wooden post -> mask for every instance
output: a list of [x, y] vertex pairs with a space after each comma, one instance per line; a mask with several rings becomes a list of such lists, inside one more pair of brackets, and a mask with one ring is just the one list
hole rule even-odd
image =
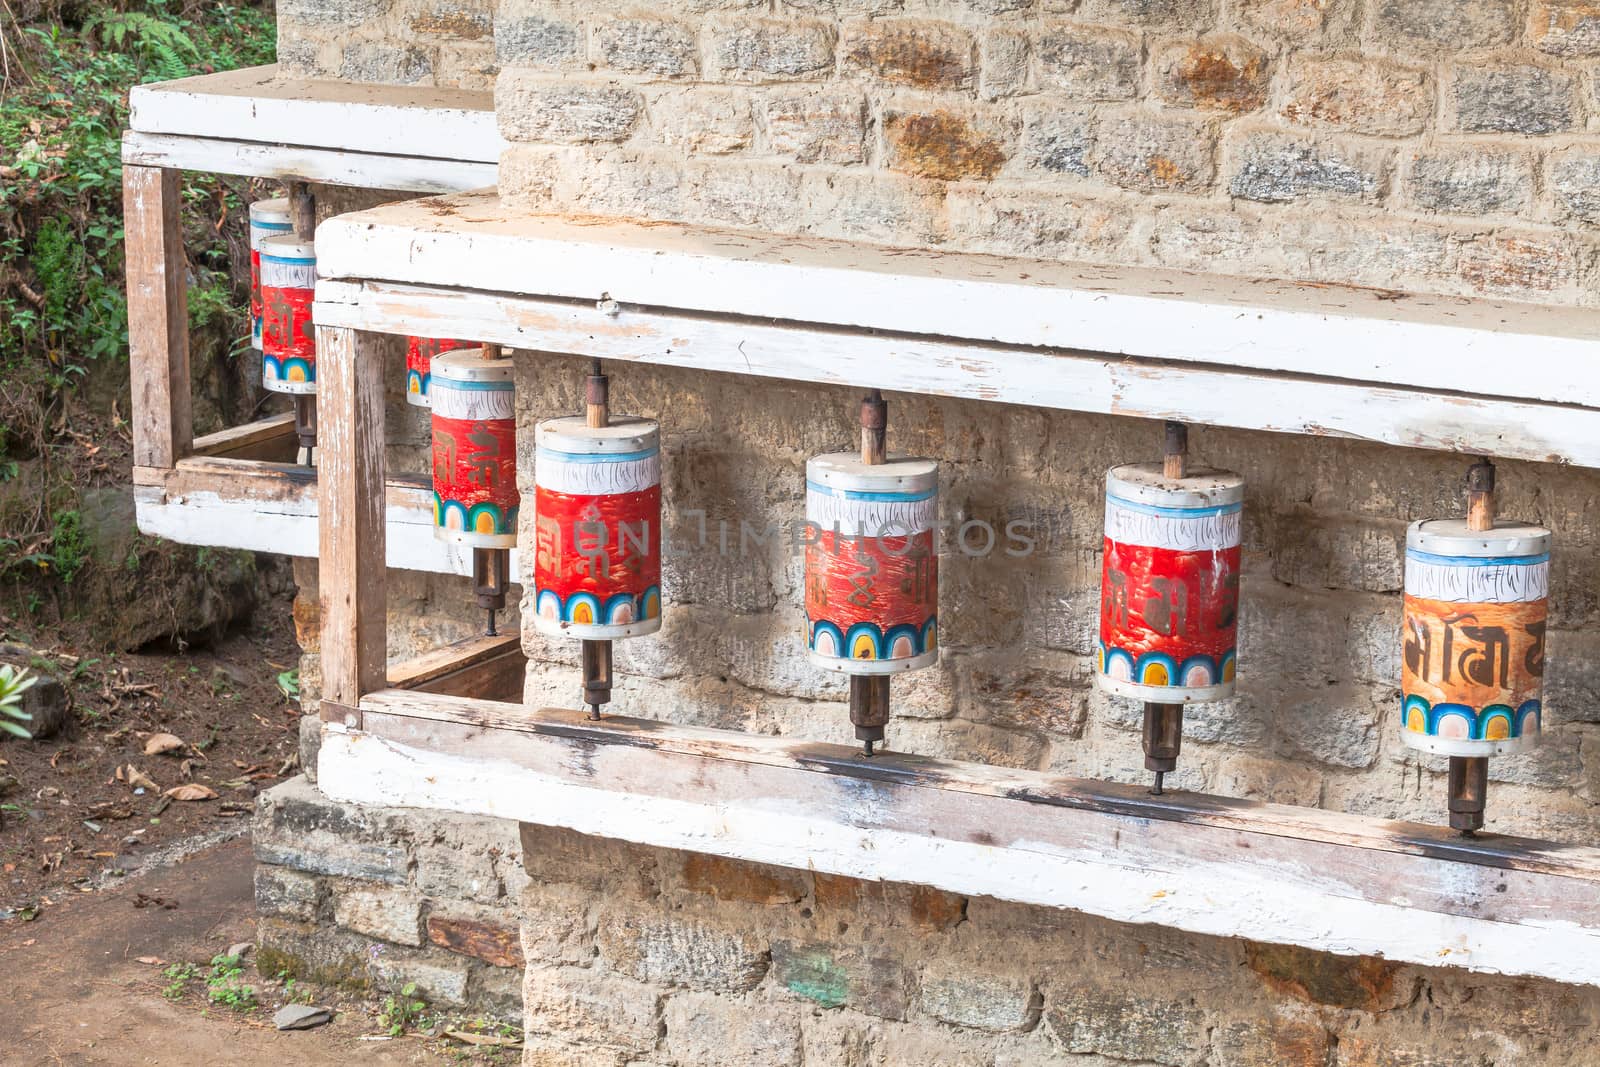
[[129, 165], [123, 168], [126, 267], [132, 400], [133, 463], [135, 467], [170, 468], [192, 448], [191, 390], [187, 326], [186, 265], [180, 222], [181, 171], [172, 169]]
[[385, 494], [384, 362], [377, 335], [344, 328], [317, 327], [322, 452], [318, 478], [322, 665], [323, 679], [322, 719], [360, 727], [360, 696], [386, 685]]

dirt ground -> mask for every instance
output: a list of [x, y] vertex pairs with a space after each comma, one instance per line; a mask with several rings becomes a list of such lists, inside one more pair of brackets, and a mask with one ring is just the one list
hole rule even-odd
[[[114, 653], [76, 642], [70, 626], [56, 627], [42, 641], [38, 630], [0, 612], [0, 642], [26, 642], [37, 663], [67, 685], [74, 719], [67, 736], [38, 741], [0, 739], [0, 929], [63, 905], [68, 899], [142, 868], [147, 856], [178, 840], [245, 829], [257, 792], [297, 772], [299, 708], [279, 690], [278, 675], [299, 663], [287, 601], [278, 598], [259, 605], [252, 620], [212, 646]], [[184, 785], [195, 785], [197, 800], [175, 800], [163, 794]], [[169, 751], [147, 754], [147, 748], [174, 745]], [[174, 739], [154, 744], [152, 739], [164, 734]]]
[[248, 966], [245, 975], [262, 995], [263, 1005], [249, 1014], [211, 1005], [197, 988], [168, 999], [169, 968], [182, 961], [203, 962], [254, 936], [251, 879], [253, 865], [248, 838], [237, 838], [170, 865], [136, 876], [105, 892], [71, 896], [33, 922], [0, 924], [0, 988], [5, 992], [7, 1032], [0, 1059], [7, 1067], [231, 1064], [240, 1067], [422, 1065], [513, 1061], [514, 1052], [488, 1053], [409, 1035], [389, 1039], [381, 1034], [376, 1003], [334, 999], [341, 1012], [329, 1026], [302, 1032], [278, 1032], [270, 1024], [281, 987], [261, 982]]

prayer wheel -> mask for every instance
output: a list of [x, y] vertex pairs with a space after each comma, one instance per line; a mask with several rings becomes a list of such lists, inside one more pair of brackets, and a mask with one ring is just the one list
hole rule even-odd
[[888, 405], [876, 388], [860, 402], [861, 445], [859, 453], [833, 453], [812, 458], [806, 468], [807, 534], [805, 565], [806, 642], [811, 663], [850, 676], [849, 715], [867, 757], [886, 737], [893, 674], [934, 665], [938, 659], [937, 600], [938, 465], [934, 460], [889, 455], [886, 444]]
[[1426, 520], [1411, 523], [1407, 533], [1402, 632], [1401, 741], [1412, 749], [1450, 757], [1449, 808], [1452, 826], [1469, 833], [1483, 826], [1488, 757], [1523, 751], [1537, 743], [1541, 727], [1551, 533], [1547, 528], [1493, 516], [1493, 467], [1484, 461], [1469, 473], [1469, 517]]
[[536, 428], [535, 614], [534, 625], [542, 633], [599, 642], [654, 633], [661, 627], [661, 511], [659, 425], [650, 419], [607, 415], [604, 425], [594, 426], [583, 415], [542, 421]]
[[253, 202], [249, 208], [249, 242], [251, 275], [249, 301], [252, 326], [252, 347], [260, 351], [263, 345], [263, 310], [260, 254], [262, 241], [269, 237], [293, 232], [290, 205], [286, 197]]
[[446, 353], [432, 360], [431, 381], [435, 534], [441, 539], [484, 549], [515, 548], [520, 497], [517, 485], [513, 362], [508, 359], [486, 359], [475, 349]]
[[461, 340], [408, 336], [406, 361], [406, 399], [409, 404], [426, 408], [430, 406], [429, 393], [433, 358], [446, 352], [474, 346], [473, 342]]
[[274, 392], [307, 395], [316, 393], [316, 344], [312, 315], [316, 274], [316, 263], [313, 241], [288, 234], [264, 238], [260, 246], [262, 310], [263, 387]]
[[806, 467], [806, 518], [811, 529], [805, 556], [805, 602], [810, 662], [827, 670], [854, 675], [885, 675], [931, 666], [938, 661], [937, 616], [938, 564], [934, 540], [938, 509], [938, 464], [930, 459], [889, 457], [882, 464], [867, 464], [858, 453], [834, 453], [811, 458]]
[[1103, 692], [1144, 701], [1143, 742], [1146, 768], [1154, 773], [1154, 793], [1161, 794], [1165, 775], [1175, 770], [1181, 749], [1183, 708], [1189, 702], [1222, 700], [1234, 693], [1243, 479], [1228, 471], [1188, 467], [1186, 425], [1167, 422], [1162, 463], [1121, 465], [1107, 472], [1100, 625], [1096, 679]]

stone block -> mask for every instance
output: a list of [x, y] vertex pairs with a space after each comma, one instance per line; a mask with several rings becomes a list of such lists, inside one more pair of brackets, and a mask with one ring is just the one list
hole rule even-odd
[[1378, 0], [1372, 18], [1372, 35], [1393, 47], [1427, 53], [1456, 52], [1505, 44], [1512, 40], [1518, 29], [1517, 5], [1515, 0]]
[[1071, 1053], [1090, 1053], [1112, 1058], [1172, 1065], [1196, 1063], [1196, 1053], [1206, 1045], [1206, 1014], [1180, 994], [1172, 996], [1159, 992], [1112, 989], [1083, 985], [1045, 993], [1049, 1005], [1044, 1018], [1058, 1041]]
[[745, 91], [696, 87], [655, 93], [650, 96], [647, 106], [652, 128], [658, 140], [666, 146], [691, 154], [720, 155], [743, 152], [753, 145], [755, 130], [750, 101]]
[[496, 111], [502, 134], [511, 141], [577, 144], [626, 140], [637, 124], [644, 110], [642, 96], [632, 88], [614, 83], [588, 83], [555, 79], [519, 67], [504, 71], [496, 88]]
[[1548, 54], [1563, 57], [1600, 56], [1600, 5], [1591, 0], [1533, 0], [1530, 13], [1531, 39], [1535, 47]]
[[[1443, 213], [1471, 215], [1521, 212], [1529, 206], [1535, 186], [1533, 160], [1526, 154], [1479, 146], [1470, 146], [1419, 152], [1410, 159], [1404, 182], [1410, 201], [1421, 209]], [[1593, 179], [1600, 179], [1599, 169]]]
[[675, 995], [667, 1001], [663, 1015], [665, 1026], [665, 1049], [674, 1062], [707, 1067], [798, 1067], [803, 1061], [800, 1017], [796, 1011], [767, 1004], [753, 1005], [725, 997], [692, 992]]
[[977, 44], [971, 33], [956, 24], [938, 21], [896, 18], [849, 22], [844, 26], [840, 43], [841, 64], [844, 73], [864, 75], [880, 81], [922, 89], [955, 91], [973, 89], [977, 75]]
[[1215, 0], [1085, 0], [1081, 12], [1089, 21], [1118, 22], [1134, 25], [1161, 28], [1183, 28], [1196, 29], [1213, 24], [1216, 16]]
[[1232, 146], [1229, 170], [1229, 192], [1236, 198], [1271, 203], [1290, 203], [1310, 199], [1328, 198], [1374, 204], [1381, 201], [1387, 188], [1388, 152], [1364, 145], [1263, 130], [1245, 134]]
[[364, 887], [340, 883], [333, 890], [335, 922], [344, 928], [380, 940], [415, 947], [423, 944], [420, 930], [422, 897], [407, 889], [382, 886]]
[[1029, 75], [1030, 51], [1029, 35], [1022, 29], [1011, 27], [994, 27], [985, 31], [979, 42], [979, 94], [983, 99], [992, 100], [1016, 95], [1025, 89]]
[[1572, 221], [1600, 226], [1600, 144], [1581, 144], [1569, 146], [1551, 153], [1547, 162], [1548, 170], [1547, 186], [1558, 209], [1564, 217]]
[[[524, 974], [523, 989], [525, 1028], [530, 1038], [553, 1037], [578, 1048], [623, 1050], [637, 1055], [648, 1054], [657, 1044], [660, 993], [651, 986], [593, 968], [529, 966]], [[573, 1060], [548, 1060], [552, 1063], [569, 1063]]]
[[1067, 23], [1054, 23], [1036, 31], [1032, 48], [1040, 88], [1060, 90], [1074, 101], [1133, 99], [1139, 93], [1143, 47], [1138, 35], [1128, 31]]
[[617, 904], [602, 909], [596, 939], [601, 955], [618, 971], [643, 982], [678, 985], [723, 992], [743, 992], [757, 985], [768, 970], [769, 956], [765, 945], [756, 934], [738, 926], [721, 926], [686, 913], [656, 913], [642, 907]]
[[453, 2], [433, 3], [413, 12], [407, 18], [407, 26], [415, 37], [436, 40], [478, 40], [492, 36], [494, 27], [492, 10], [471, 3]]
[[379, 819], [366, 809], [331, 802], [302, 778], [294, 778], [260, 794], [252, 827], [256, 860], [313, 873], [395, 884], [406, 882], [410, 862], [409, 850], [378, 829]]
[[524, 962], [519, 930], [505, 921], [495, 921], [480, 913], [471, 916], [433, 913], [426, 918], [427, 939], [433, 944], [454, 953], [475, 958], [499, 968], [520, 968]]
[[846, 90], [780, 90], [763, 95], [756, 105], [768, 152], [789, 157], [800, 163], [857, 164], [866, 160], [867, 102], [859, 93]]
[[1095, 140], [1095, 127], [1093, 113], [1090, 109], [1068, 108], [1052, 105], [1032, 105], [1024, 113], [1019, 157], [1025, 166], [1052, 175], [1066, 175], [1086, 177], [1090, 174], [1089, 156]]
[[1300, 44], [1325, 40], [1339, 36], [1348, 30], [1357, 12], [1357, 0], [1238, 0], [1232, 7], [1240, 21], [1252, 31], [1282, 41]]
[[1010, 150], [1004, 128], [982, 117], [946, 109], [919, 111], [890, 110], [885, 113], [883, 127], [887, 164], [890, 168], [917, 177], [944, 181], [991, 180], [1007, 162]]
[[1570, 72], [1523, 64], [1463, 64], [1455, 69], [1451, 100], [1452, 116], [1455, 129], [1471, 133], [1504, 133], [1542, 135], [1570, 130], [1576, 126], [1575, 81]]
[[1261, 108], [1266, 101], [1272, 74], [1271, 60], [1267, 53], [1252, 41], [1238, 35], [1218, 34], [1187, 41], [1172, 42], [1155, 53], [1153, 59], [1156, 96], [1171, 105], [1232, 114], [1246, 113]]
[[907, 1018], [909, 977], [898, 949], [866, 943], [848, 944], [798, 940], [779, 940], [772, 944], [772, 976], [775, 983], [790, 993], [826, 1009], [842, 1009], [895, 1021]]
[[796, 903], [810, 893], [810, 878], [807, 872], [786, 868], [746, 862], [700, 853], [673, 854], [681, 861], [676, 865], [677, 885], [690, 892], [704, 894], [719, 900], [736, 901], [769, 906]]
[[427, 50], [409, 46], [400, 46], [383, 42], [358, 42], [347, 47], [344, 51], [339, 72], [340, 79], [349, 81], [411, 85], [431, 82], [434, 72], [432, 57]]
[[497, 19], [494, 28], [494, 42], [498, 62], [504, 66], [524, 66], [543, 69], [553, 69], [575, 64], [582, 58], [583, 28], [579, 23], [532, 14], [522, 17]]
[[283, 0], [277, 6], [277, 13], [281, 22], [292, 25], [296, 24], [324, 32], [345, 28], [355, 28], [379, 20], [389, 12], [394, 0], [330, 0], [326, 3], [319, 0]]
[[668, 78], [693, 77], [699, 70], [697, 35], [693, 27], [681, 21], [671, 19], [638, 17], [613, 19], [597, 24], [593, 31], [593, 53], [603, 66], [614, 71]]
[[275, 916], [309, 923], [317, 920], [324, 895], [322, 883], [314, 876], [287, 868], [262, 864], [256, 867], [254, 874], [254, 896], [257, 913], [264, 916]]
[[1279, 111], [1286, 120], [1304, 125], [1343, 129], [1354, 132], [1382, 136], [1406, 136], [1424, 131], [1431, 117], [1434, 97], [1432, 85], [1425, 70], [1384, 60], [1355, 57], [1294, 56], [1289, 63], [1289, 88]]
[[1202, 192], [1210, 188], [1216, 176], [1215, 152], [1216, 130], [1208, 123], [1141, 115], [1104, 119], [1100, 124], [1091, 162], [1094, 174], [1122, 188], [1145, 192]]
[[1573, 286], [1577, 281], [1579, 262], [1573, 248], [1562, 235], [1505, 232], [1478, 237], [1462, 246], [1458, 254], [1457, 269], [1460, 277], [1479, 292], [1512, 295], [1554, 291]]
[[1027, 1031], [1039, 1022], [1043, 999], [1031, 978], [975, 973], [965, 968], [951, 969], [950, 963], [941, 963], [923, 973], [916, 1001], [917, 1011], [945, 1023], [995, 1033]]
[[431, 1006], [465, 1007], [469, 1002], [470, 963], [461, 959], [395, 950], [373, 952], [369, 968], [373, 983], [379, 989], [395, 993], [409, 985], [414, 985], [418, 997]]
[[762, 18], [718, 23], [710, 27], [708, 35], [712, 75], [723, 80], [761, 82], [825, 77], [833, 70], [836, 31], [830, 24], [816, 20], [790, 20]]

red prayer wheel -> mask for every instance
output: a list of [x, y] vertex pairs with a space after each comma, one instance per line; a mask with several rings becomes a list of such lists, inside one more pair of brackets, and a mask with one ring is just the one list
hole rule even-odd
[[479, 548], [504, 549], [516, 547], [520, 496], [517, 484], [513, 362], [508, 359], [484, 359], [477, 350], [446, 353], [432, 360], [431, 381], [435, 534], [439, 538]]
[[263, 343], [263, 304], [261, 290], [260, 251], [261, 242], [270, 237], [293, 232], [289, 201], [285, 197], [253, 202], [249, 208], [249, 239], [251, 274], [249, 301], [252, 326], [252, 347], [261, 351]]
[[288, 234], [264, 238], [260, 244], [262, 312], [263, 387], [270, 391], [293, 394], [314, 394], [316, 390], [316, 347], [312, 311], [316, 278], [316, 262], [313, 241]]
[[881, 464], [867, 464], [858, 452], [817, 456], [807, 463], [807, 543], [805, 599], [809, 660], [825, 669], [855, 675], [886, 675], [933, 665], [938, 659], [937, 611], [938, 563], [934, 539], [938, 508], [938, 464], [931, 459], [891, 457]]
[[649, 634], [660, 629], [662, 609], [660, 583], [661, 514], [659, 428], [654, 420], [620, 415], [601, 427], [590, 426], [584, 417], [557, 418], [540, 423], [536, 429], [535, 626], [542, 633], [598, 641]]
[[1121, 466], [1108, 471], [1097, 680], [1102, 691], [1159, 705], [1224, 699], [1234, 693], [1243, 479], [1227, 471], [1199, 469], [1181, 478], [1167, 478], [1160, 463]]
[[406, 399], [408, 403], [422, 407], [431, 407], [429, 396], [433, 358], [447, 352], [475, 346], [475, 342], [462, 340], [408, 336], [406, 367]]

